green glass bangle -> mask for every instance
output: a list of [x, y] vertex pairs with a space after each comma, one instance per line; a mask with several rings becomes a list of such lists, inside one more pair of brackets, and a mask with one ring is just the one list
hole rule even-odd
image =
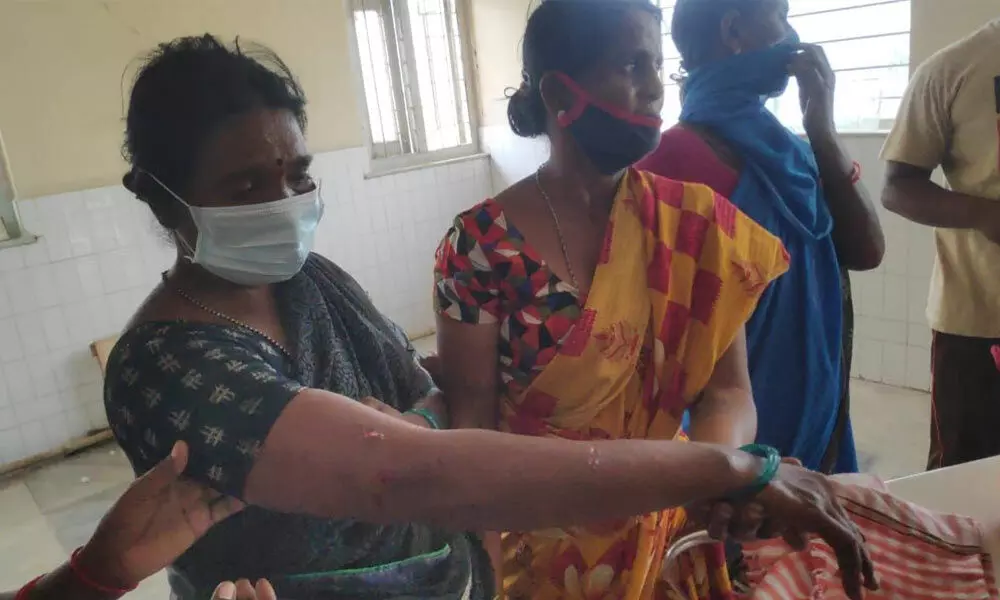
[[738, 491], [734, 496], [740, 499], [752, 498], [761, 492], [776, 476], [781, 464], [781, 456], [777, 449], [769, 446], [758, 444], [750, 444], [740, 448], [740, 450], [754, 456], [764, 460], [764, 464], [760, 472], [751, 483], [741, 490]]
[[406, 411], [406, 414], [413, 414], [422, 417], [430, 425], [433, 430], [441, 430], [441, 425], [436, 416], [429, 410], [421, 407], [417, 407]]

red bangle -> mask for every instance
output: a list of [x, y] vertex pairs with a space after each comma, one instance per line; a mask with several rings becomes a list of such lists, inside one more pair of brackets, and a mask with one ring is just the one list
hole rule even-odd
[[852, 184], [856, 184], [860, 181], [861, 177], [861, 164], [857, 161], [853, 161], [852, 166], [852, 170], [850, 176]]
[[135, 590], [137, 586], [122, 589], [100, 584], [84, 572], [78, 563], [78, 559], [83, 547], [77, 549], [72, 553], [69, 565], [72, 572], [79, 581], [86, 586], [91, 589], [106, 595], [112, 595], [119, 597]]
[[40, 581], [45, 578], [46, 575], [42, 575], [37, 577], [26, 584], [19, 590], [15, 596], [15, 600], [28, 600]]

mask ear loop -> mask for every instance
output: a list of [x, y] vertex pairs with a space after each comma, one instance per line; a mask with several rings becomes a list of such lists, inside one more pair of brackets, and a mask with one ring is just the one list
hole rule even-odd
[[578, 119], [582, 114], [589, 103], [589, 99], [584, 91], [568, 76], [560, 72], [556, 72], [552, 74], [567, 87], [572, 92], [573, 100], [572, 106], [567, 110], [560, 110], [557, 114], [557, 124], [562, 128], [566, 128]]
[[[149, 177], [163, 189], [186, 208], [187, 208], [190, 215], [192, 210], [190, 205], [152, 173], [137, 166], [137, 171]], [[194, 257], [195, 249], [176, 229], [173, 233], [175, 238], [186, 253], [181, 257], [193, 265], [195, 262]]]
[[593, 98], [588, 92], [569, 76], [560, 72], [553, 72], [554, 76], [558, 78], [572, 94], [574, 98], [573, 104], [568, 111], [561, 111], [557, 116], [559, 126], [565, 128], [580, 118], [587, 106], [593, 106], [621, 120], [634, 125], [659, 128], [663, 125], [661, 117], [656, 117], [632, 113], [620, 107], [611, 105]]

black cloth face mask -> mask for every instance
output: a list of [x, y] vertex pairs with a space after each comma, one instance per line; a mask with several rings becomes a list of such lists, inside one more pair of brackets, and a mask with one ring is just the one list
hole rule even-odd
[[568, 110], [560, 112], [557, 117], [559, 126], [567, 130], [587, 157], [602, 174], [611, 175], [631, 166], [656, 148], [660, 140], [662, 118], [637, 114], [595, 99], [567, 75], [560, 73], [553, 73], [574, 96], [573, 106]]

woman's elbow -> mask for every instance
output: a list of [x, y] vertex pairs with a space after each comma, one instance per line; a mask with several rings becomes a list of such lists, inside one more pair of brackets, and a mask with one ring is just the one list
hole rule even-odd
[[880, 225], [876, 222], [872, 224], [868, 231], [861, 235], [848, 235], [837, 244], [838, 255], [841, 267], [850, 271], [869, 271], [878, 268], [882, 263], [884, 259], [886, 248], [884, 235]]
[[885, 240], [880, 234], [876, 239], [869, 240], [861, 252], [858, 253], [857, 259], [854, 264], [848, 266], [848, 270], [859, 271], [870, 271], [876, 269], [882, 264], [885, 254]]

